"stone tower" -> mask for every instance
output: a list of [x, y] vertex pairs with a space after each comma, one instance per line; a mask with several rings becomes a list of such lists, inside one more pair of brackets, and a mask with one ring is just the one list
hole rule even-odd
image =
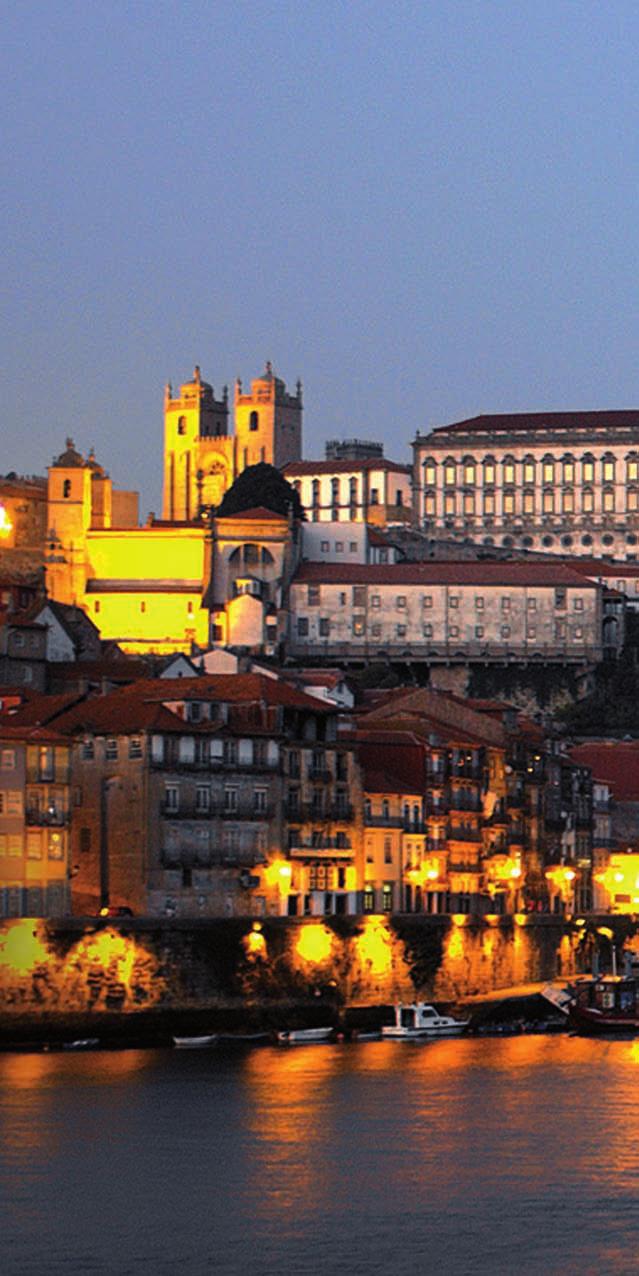
[[251, 393], [243, 393], [241, 380], [236, 381], [235, 402], [235, 436], [238, 471], [263, 461], [279, 468], [292, 461], [300, 460], [302, 452], [302, 387], [298, 380], [295, 396], [287, 392], [285, 383], [273, 374], [271, 364], [267, 362], [264, 374], [251, 382]]
[[179, 396], [173, 397], [171, 385], [166, 386], [164, 405], [164, 467], [163, 518], [169, 520], [191, 520], [198, 517], [202, 506], [217, 505], [235, 477], [234, 440], [228, 436], [228, 398], [226, 387], [220, 400], [215, 399], [213, 387], [201, 379], [200, 368], [196, 366], [192, 380], [181, 386]]
[[48, 522], [47, 547], [45, 556], [47, 588], [49, 595], [56, 601], [75, 604], [83, 598], [86, 578], [86, 534], [91, 524], [92, 514], [92, 480], [93, 468], [75, 448], [72, 439], [67, 438], [65, 451], [54, 461], [48, 472]]

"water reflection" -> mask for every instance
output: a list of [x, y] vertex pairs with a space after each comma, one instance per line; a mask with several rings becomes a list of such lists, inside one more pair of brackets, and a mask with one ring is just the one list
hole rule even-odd
[[634, 1269], [639, 1234], [634, 1196], [639, 1166], [639, 1119], [636, 1102], [639, 1041], [592, 1041], [581, 1037], [523, 1037], [449, 1040], [423, 1046], [391, 1042], [257, 1050], [235, 1058], [212, 1051], [198, 1057], [182, 1052], [0, 1057], [0, 1216], [3, 1208], [3, 1276], [94, 1271], [106, 1276], [146, 1270], [166, 1276], [183, 1266], [191, 1276], [235, 1276], [247, 1266], [263, 1275], [363, 1276], [373, 1271], [405, 1276], [433, 1269], [445, 1276], [588, 1273], [625, 1276]]

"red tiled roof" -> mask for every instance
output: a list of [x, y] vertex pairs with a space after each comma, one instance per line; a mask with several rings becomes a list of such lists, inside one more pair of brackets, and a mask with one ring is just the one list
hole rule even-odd
[[319, 474], [356, 473], [361, 471], [382, 470], [409, 474], [413, 472], [411, 466], [394, 462], [383, 458], [369, 458], [360, 460], [318, 461], [303, 461], [291, 462], [283, 467], [283, 472], [287, 477]]
[[363, 771], [364, 792], [383, 793], [421, 794], [424, 790], [426, 781], [424, 744], [416, 736], [406, 732], [375, 732], [357, 733], [357, 756]]
[[[639, 409], [624, 410], [576, 411], [495, 414], [483, 414], [444, 426], [437, 427], [432, 433], [437, 436], [458, 433], [498, 433], [538, 431], [563, 429], [608, 430], [625, 427], [639, 430]], [[416, 441], [423, 445], [423, 436]]]
[[250, 704], [259, 702], [271, 706], [295, 707], [329, 713], [333, 707], [322, 703], [291, 686], [289, 682], [259, 674], [210, 674], [191, 678], [160, 678], [139, 680], [113, 692], [119, 703], [128, 698], [135, 699], [140, 702], [167, 702], [192, 700]]
[[577, 745], [570, 750], [571, 759], [578, 764], [587, 766], [591, 769], [593, 777], [609, 784], [614, 798], [618, 801], [639, 801], [639, 741], [600, 741]]
[[613, 577], [616, 579], [639, 577], [639, 562], [635, 561], [629, 562], [625, 560], [607, 561], [595, 558], [585, 558], [576, 556], [573, 558], [560, 560], [567, 564], [568, 562], [579, 572], [591, 577]]
[[221, 515], [218, 521], [233, 520], [237, 519], [262, 521], [267, 520], [273, 520], [285, 523], [287, 522], [287, 517], [265, 507], [259, 506], [227, 514]]
[[438, 585], [476, 585], [549, 587], [566, 586], [582, 588], [596, 588], [596, 584], [562, 562], [500, 561], [493, 560], [473, 561], [425, 561], [388, 564], [373, 564], [301, 563], [291, 584], [317, 583], [322, 584], [363, 584], [398, 585], [407, 584]]
[[76, 704], [80, 698], [78, 692], [49, 695], [36, 695], [15, 709], [8, 708], [4, 713], [0, 714], [0, 725], [10, 724], [20, 728], [45, 725], [56, 719], [69, 708]]

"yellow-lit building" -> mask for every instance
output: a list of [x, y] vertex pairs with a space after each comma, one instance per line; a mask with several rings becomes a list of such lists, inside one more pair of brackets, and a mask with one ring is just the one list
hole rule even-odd
[[115, 640], [125, 651], [166, 653], [210, 644], [210, 610], [215, 610], [213, 633], [219, 642], [257, 648], [279, 637], [281, 593], [277, 580], [287, 566], [292, 543], [288, 522], [266, 510], [251, 511], [242, 519], [222, 520], [216, 529], [213, 511], [242, 469], [261, 461], [281, 467], [301, 454], [302, 402], [300, 384], [293, 396], [267, 363], [264, 374], [252, 382], [248, 394], [236, 382], [234, 435], [228, 434], [228, 395], [217, 398], [196, 367], [193, 380], [182, 385], [176, 397], [167, 385], [164, 408], [164, 483], [163, 518], [139, 525], [137, 493], [118, 490], [92, 453], [85, 458], [70, 440], [48, 471], [47, 534], [45, 557], [47, 590], [52, 600], [81, 606], [98, 626], [103, 639]]

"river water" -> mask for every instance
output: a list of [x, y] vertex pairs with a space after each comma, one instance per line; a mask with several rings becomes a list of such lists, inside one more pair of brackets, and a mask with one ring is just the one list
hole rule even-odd
[[425, 1045], [378, 1042], [310, 1047], [258, 1048], [244, 1053], [147, 1051], [0, 1056], [0, 1270], [4, 1276], [170, 1276], [302, 1276], [435, 1273], [439, 1276], [514, 1273], [636, 1273], [639, 1269], [639, 1042], [587, 1040], [563, 1035], [452, 1040]]

